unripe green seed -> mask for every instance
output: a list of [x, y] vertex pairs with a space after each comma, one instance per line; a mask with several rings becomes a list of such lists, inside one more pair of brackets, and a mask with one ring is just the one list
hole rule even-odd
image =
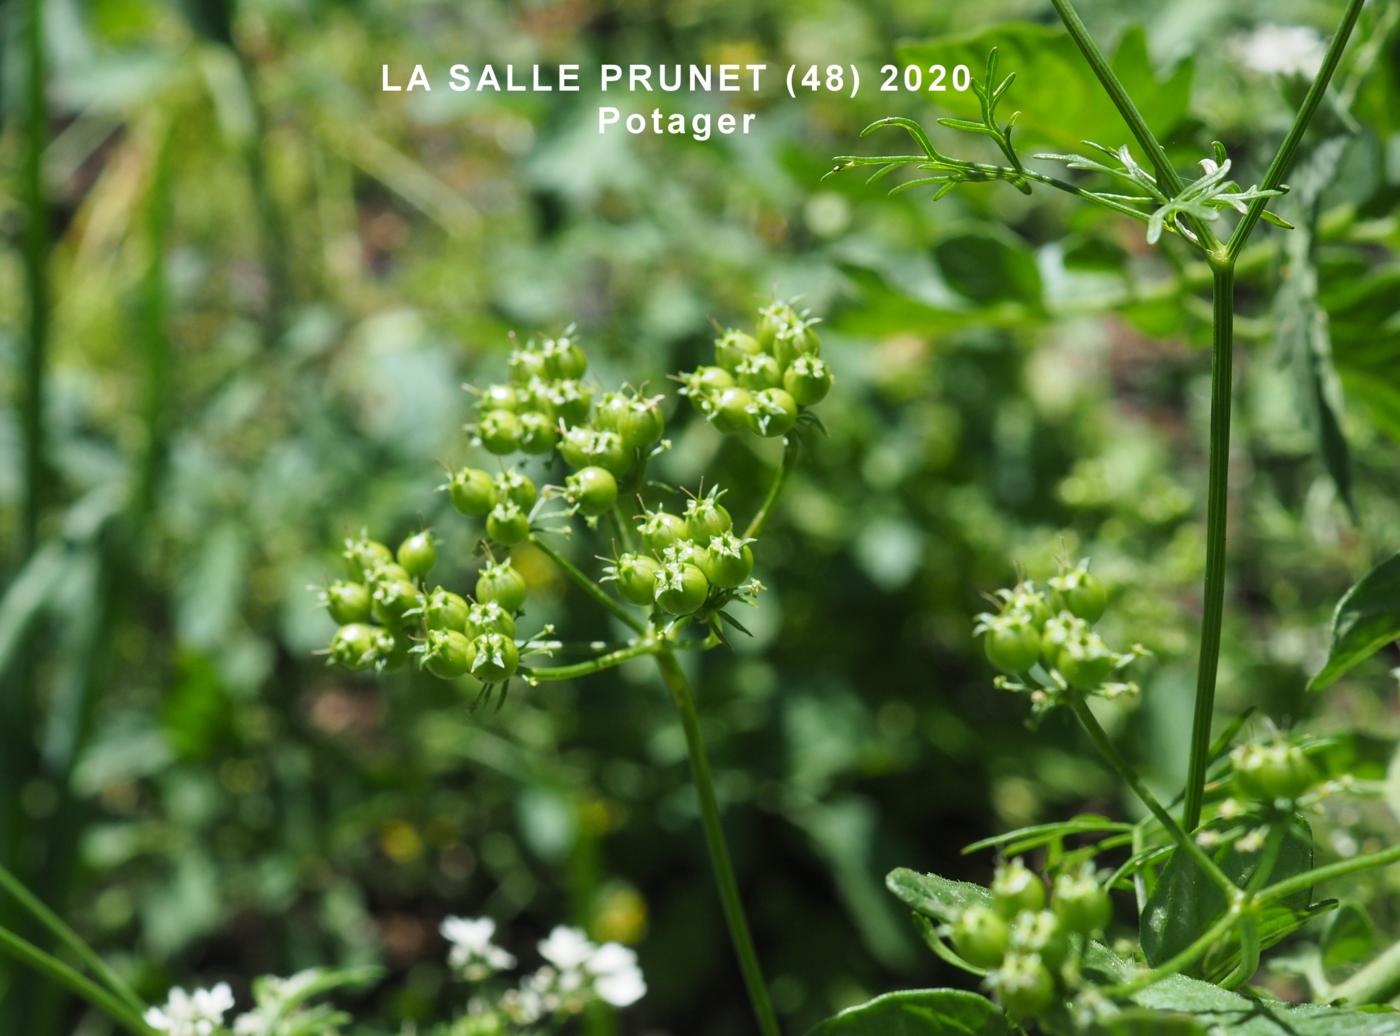
[[723, 390], [714, 396], [707, 415], [716, 429], [726, 435], [739, 434], [750, 429], [751, 411], [754, 401], [753, 395], [748, 389], [740, 387], [731, 387]]
[[1012, 950], [1024, 954], [1038, 955], [1043, 963], [1053, 972], [1058, 972], [1068, 959], [1070, 948], [1068, 932], [1053, 912], [1046, 910], [1027, 911], [1018, 914], [1012, 922], [1010, 932], [1010, 943]]
[[662, 566], [654, 559], [643, 555], [631, 554], [622, 554], [613, 566], [612, 579], [616, 582], [620, 595], [630, 603], [641, 606], [651, 606], [654, 602], [654, 587]]
[[800, 406], [811, 406], [817, 404], [828, 394], [833, 380], [827, 365], [823, 360], [812, 356], [797, 356], [786, 370], [783, 377], [783, 386]]
[[1106, 592], [1101, 582], [1089, 572], [1086, 561], [1074, 566], [1065, 566], [1058, 575], [1049, 579], [1054, 605], [1092, 624], [1100, 619], [1106, 607]]
[[528, 538], [530, 531], [529, 520], [525, 512], [513, 502], [507, 501], [497, 504], [488, 515], [486, 521], [486, 533], [491, 540], [507, 546], [519, 544]]
[[740, 386], [754, 391], [776, 387], [781, 384], [783, 371], [774, 357], [766, 353], [759, 353], [743, 360], [736, 368], [736, 376]]
[[557, 379], [577, 379], [582, 377], [587, 368], [587, 358], [583, 349], [569, 337], [563, 336], [545, 342], [542, 351], [546, 369], [549, 375]]
[[565, 487], [566, 499], [586, 515], [595, 516], [604, 514], [612, 508], [617, 501], [618, 491], [616, 479], [607, 469], [596, 466], [588, 466], [578, 470], [567, 478]]
[[547, 453], [554, 448], [558, 440], [558, 430], [551, 414], [537, 411], [527, 411], [519, 415], [519, 419], [521, 431], [519, 447], [525, 453], [535, 455]]
[[364, 623], [349, 623], [340, 626], [335, 632], [329, 645], [328, 656], [331, 662], [344, 668], [357, 671], [369, 668], [375, 661], [374, 654], [377, 638], [374, 628]]
[[519, 417], [511, 411], [498, 409], [486, 412], [480, 420], [477, 427], [477, 434], [483, 446], [493, 454], [502, 455], [518, 450], [523, 431]]
[[712, 492], [703, 497], [695, 497], [687, 501], [684, 514], [685, 520], [685, 537], [700, 545], [706, 544], [713, 538], [731, 530], [733, 525], [732, 518], [729, 513], [718, 501], [718, 495]]
[[1111, 918], [1112, 906], [1108, 892], [1095, 881], [1091, 868], [1086, 868], [1083, 872], [1076, 874], [1061, 874], [1055, 879], [1051, 903], [1055, 915], [1069, 931], [1089, 936], [1103, 930]]
[[470, 608], [464, 598], [439, 586], [428, 595], [424, 605], [424, 623], [429, 629], [450, 630], [463, 630]]
[[508, 362], [509, 376], [511, 382], [520, 385], [524, 385], [537, 378], [544, 378], [549, 376], [546, 359], [541, 351], [531, 348], [513, 350]]
[[1017, 858], [997, 867], [991, 887], [994, 907], [1004, 918], [1011, 919], [1023, 911], [1040, 911], [1044, 906], [1046, 897], [1044, 884], [1039, 877], [1027, 868], [1021, 859]]
[[483, 413], [497, 409], [511, 411], [516, 411], [521, 408], [522, 398], [515, 386], [504, 384], [497, 384], [489, 386], [481, 392], [477, 402], [478, 410]]
[[1053, 976], [1037, 955], [1009, 954], [994, 976], [997, 996], [1005, 1009], [1014, 1019], [1034, 1018], [1049, 1009], [1054, 1003], [1055, 985]]
[[518, 469], [510, 469], [497, 476], [494, 482], [497, 500], [507, 500], [526, 512], [533, 508], [538, 498], [538, 491], [532, 480]]
[[1296, 745], [1280, 742], [1272, 744], [1239, 746], [1231, 754], [1234, 784], [1241, 796], [1248, 799], [1270, 802], [1281, 799], [1295, 800], [1315, 785], [1319, 778], [1316, 768]]
[[372, 612], [375, 618], [384, 625], [397, 626], [403, 621], [404, 613], [420, 604], [420, 595], [417, 587], [413, 582], [403, 579], [395, 579], [378, 583], [372, 595]]
[[952, 939], [954, 947], [960, 956], [973, 965], [983, 968], [994, 968], [1002, 962], [1009, 944], [1009, 928], [1004, 919], [993, 909], [983, 906], [974, 906], [964, 910], [954, 926]]
[[699, 565], [712, 585], [723, 588], [733, 588], [747, 580], [752, 572], [754, 561], [752, 552], [746, 540], [741, 539], [731, 530], [711, 538], [705, 548], [704, 556]]
[[716, 362], [719, 367], [731, 373], [735, 371], [739, 364], [747, 358], [759, 354], [761, 350], [759, 343], [753, 336], [737, 329], [727, 329], [715, 342]]
[[663, 610], [676, 615], [688, 615], [699, 609], [708, 595], [709, 586], [703, 572], [693, 564], [677, 562], [663, 565], [657, 575], [654, 587], [654, 600]]
[[473, 642], [456, 629], [444, 630], [433, 629], [428, 632], [422, 657], [422, 666], [435, 676], [444, 679], [451, 679], [467, 673], [472, 667], [476, 654]]
[[502, 682], [514, 673], [518, 665], [518, 650], [513, 640], [501, 633], [489, 632], [478, 636], [472, 643], [474, 654], [470, 670], [472, 676], [484, 683], [490, 684]]
[[454, 472], [448, 483], [449, 494], [456, 509], [463, 514], [475, 518], [484, 517], [498, 501], [494, 481], [488, 472], [476, 468], [466, 467]]
[[684, 519], [660, 509], [644, 512], [639, 518], [639, 530], [646, 548], [658, 555], [677, 542], [687, 536], [687, 526]]
[[588, 421], [592, 403], [592, 392], [584, 383], [574, 380], [566, 379], [555, 382], [548, 391], [548, 399], [555, 416], [560, 419], [568, 426], [582, 424]]
[[408, 537], [400, 543], [396, 553], [397, 562], [414, 578], [424, 578], [432, 568], [436, 561], [436, 549], [431, 533], [426, 529]]
[[508, 612], [513, 614], [519, 611], [525, 601], [527, 590], [524, 578], [515, 570], [508, 559], [498, 563], [489, 563], [482, 570], [475, 585], [475, 596], [478, 602], [496, 602]]
[[343, 581], [338, 581], [324, 590], [324, 603], [332, 619], [340, 624], [358, 623], [369, 619], [371, 604], [371, 594], [369, 588], [363, 583]]
[[498, 633], [512, 639], [515, 635], [516, 624], [512, 614], [497, 600], [483, 600], [471, 605], [467, 612], [463, 627], [465, 633], [470, 637], [474, 638], [486, 633]]
[[781, 388], [765, 388], [755, 394], [751, 417], [753, 430], [766, 437], [776, 437], [784, 435], [795, 425], [799, 412], [798, 404], [790, 394]]
[[363, 581], [380, 564], [393, 561], [393, 554], [386, 545], [377, 541], [362, 536], [355, 539], [346, 539], [342, 555], [352, 576]]

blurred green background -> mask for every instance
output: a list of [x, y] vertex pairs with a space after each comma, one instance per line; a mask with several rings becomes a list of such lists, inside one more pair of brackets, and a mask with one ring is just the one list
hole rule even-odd
[[[0, 582], [0, 857], [154, 1000], [182, 985], [332, 963], [384, 963], [388, 976], [351, 1006], [391, 1027], [434, 1018], [466, 994], [447, 982], [437, 924], [445, 913], [494, 915], [517, 951], [564, 920], [636, 945], [651, 992], [622, 1018], [592, 1017], [590, 1032], [743, 1032], [745, 1002], [709, 882], [678, 725], [647, 667], [512, 694], [502, 711], [477, 710], [446, 685], [409, 673], [376, 680], [331, 672], [313, 654], [332, 630], [307, 587], [335, 577], [337, 541], [364, 526], [390, 541], [426, 520], [446, 538], [449, 586], [469, 572], [468, 529], [433, 494], [443, 465], [471, 461], [461, 381], [499, 378], [512, 329], [527, 337], [575, 322], [604, 378], [641, 380], [701, 362], [717, 322], [749, 322], [768, 297], [798, 295], [819, 314], [838, 387], [820, 413], [830, 433], [799, 473], [759, 551], [766, 593], [749, 641], [705, 657], [696, 677], [742, 885], [778, 1006], [795, 1031], [870, 992], [958, 980], [926, 953], [881, 880], [897, 864], [983, 880], [992, 861], [958, 854], [975, 837], [1082, 809], [1123, 811], [1116, 787], [1057, 716], [1030, 730], [1022, 701], [997, 693], [970, 630], [983, 592], [1086, 554], [1111, 590], [1110, 639], [1150, 646], [1141, 706], [1116, 718], [1129, 749], [1165, 788], [1184, 770], [1201, 572], [1209, 280], [1176, 251], [1150, 252], [1138, 225], [1002, 186], [963, 189], [937, 204], [824, 174], [874, 117], [944, 115], [944, 98], [903, 94], [739, 98], [759, 115], [752, 135], [706, 141], [596, 135], [595, 95], [381, 94], [380, 64], [669, 62], [886, 63], [902, 40], [938, 40], [927, 53], [979, 65], [998, 42], [1029, 150], [1124, 140], [1038, 0], [945, 3], [761, 0], [748, 4], [338, 0], [12, 0], [5, 5], [0, 214]], [[1302, 692], [1325, 649], [1328, 610], [1350, 583], [1400, 542], [1400, 324], [1395, 320], [1400, 87], [1392, 16], [1368, 14], [1319, 128], [1312, 206], [1282, 201], [1305, 247], [1266, 227], [1242, 272], [1229, 597], [1220, 705], [1343, 733], [1338, 764], [1382, 777], [1398, 729], [1392, 655], [1374, 660], [1325, 697]], [[1099, 2], [1083, 5], [1184, 170], [1221, 138], [1246, 183], [1258, 177], [1286, 123], [1297, 83], [1259, 67], [1265, 22], [1329, 32], [1337, 2]], [[678, 405], [668, 474], [681, 481], [723, 468], [738, 512], [755, 506], [777, 458], [775, 444], [724, 440]], [[104, 1025], [40, 982], [0, 972], [0, 1034], [101, 1033]], [[597, 618], [540, 564], [541, 615], [584, 632]], [[1324, 347], [1288, 331], [1300, 298], [1328, 319]], [[717, 110], [713, 99], [668, 97], [663, 109]]]

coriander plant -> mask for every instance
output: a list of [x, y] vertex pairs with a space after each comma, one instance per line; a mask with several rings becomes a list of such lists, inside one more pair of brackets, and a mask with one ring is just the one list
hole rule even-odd
[[[1211, 271], [1213, 326], [1204, 602], [1187, 779], [1179, 797], [1163, 802], [1120, 753], [1091, 703], [1138, 693], [1128, 673], [1141, 648], [1114, 649], [1096, 627], [1108, 598], [1086, 561], [1067, 561], [1044, 585], [1027, 578], [993, 596], [994, 608], [976, 618], [999, 689], [1025, 694], [1036, 718], [1055, 708], [1071, 713], [1092, 746], [1146, 810], [1137, 823], [1089, 816], [1017, 830], [969, 846], [967, 852], [996, 848], [1004, 858], [989, 889], [900, 868], [886, 884], [911, 910], [929, 948], [945, 961], [977, 978], [989, 997], [951, 989], [896, 992], [837, 1015], [817, 1028], [820, 1034], [1074, 1032], [1132, 1033], [1400, 1033], [1400, 1014], [1375, 1008], [1400, 992], [1400, 956], [1387, 950], [1337, 986], [1308, 959], [1280, 962], [1301, 971], [1313, 993], [1313, 1004], [1288, 1004], [1248, 988], [1267, 949], [1338, 906], [1315, 889], [1400, 861], [1400, 846], [1318, 862], [1310, 822], [1332, 802], [1369, 791], [1348, 774], [1326, 772], [1326, 741], [1269, 733], [1245, 738], [1246, 715], [1216, 733], [1212, 728], [1223, 609], [1236, 263], [1261, 220], [1291, 230], [1268, 206], [1288, 190], [1285, 180], [1365, 5], [1351, 1], [1284, 139], [1258, 184], [1243, 188], [1231, 178], [1231, 160], [1219, 141], [1189, 183], [1177, 170], [1068, 0], [1051, 0], [1066, 29], [1112, 101], [1146, 164], [1127, 145], [1086, 142], [1086, 154], [1033, 156], [1092, 176], [1089, 187], [1038, 170], [1019, 155], [1014, 142], [1016, 115], [998, 116], [1015, 74], [999, 79], [995, 49], [974, 89], [980, 120], [941, 118], [940, 126], [988, 137], [1003, 155], [1002, 164], [963, 160], [942, 153], [919, 123], [900, 117], [882, 119], [866, 129], [899, 128], [915, 142], [916, 153], [841, 156], [835, 170], [875, 166], [874, 181], [904, 166], [916, 173], [893, 191], [932, 187], [935, 201], [961, 185], [1000, 182], [1026, 193], [1047, 186], [1144, 224], [1147, 242], [1165, 247], [1173, 240], [1203, 259]], [[1400, 559], [1390, 560], [1357, 585], [1337, 609], [1331, 661], [1314, 685], [1326, 682], [1393, 639], [1393, 631], [1371, 615], [1396, 582]], [[1137, 909], [1136, 940], [1103, 941], [1114, 928], [1118, 895]], [[1022, 854], [1044, 850], [1046, 876], [1033, 872]]]

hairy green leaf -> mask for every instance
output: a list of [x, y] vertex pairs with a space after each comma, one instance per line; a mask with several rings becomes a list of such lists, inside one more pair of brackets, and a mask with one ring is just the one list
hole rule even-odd
[[1396, 554], [1376, 567], [1351, 588], [1340, 600], [1333, 615], [1331, 641], [1328, 658], [1324, 666], [1309, 682], [1308, 690], [1320, 690], [1330, 685], [1351, 669], [1382, 648], [1400, 638], [1400, 554]]
[[1011, 1032], [1010, 1026], [999, 1009], [983, 996], [966, 991], [946, 989], [895, 991], [843, 1011], [821, 1023], [810, 1031], [809, 1036], [964, 1036], [1000, 1036]]
[[887, 874], [886, 885], [893, 894], [913, 910], [940, 921], [951, 923], [968, 907], [989, 904], [991, 900], [990, 892], [986, 888], [972, 883], [949, 880], [933, 874], [921, 874], [908, 868], [899, 868]]

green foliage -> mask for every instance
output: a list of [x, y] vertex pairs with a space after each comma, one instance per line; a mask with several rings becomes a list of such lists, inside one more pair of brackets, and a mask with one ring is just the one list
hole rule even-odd
[[1396, 555], [1379, 564], [1350, 589], [1338, 603], [1332, 619], [1331, 642], [1327, 662], [1309, 683], [1309, 690], [1324, 689], [1349, 670], [1400, 637], [1400, 555]]
[[842, 1011], [811, 1030], [808, 1036], [975, 1036], [998, 1036], [1012, 1031], [1004, 1015], [984, 997], [964, 991], [945, 989], [903, 991], [885, 994], [866, 1003]]

